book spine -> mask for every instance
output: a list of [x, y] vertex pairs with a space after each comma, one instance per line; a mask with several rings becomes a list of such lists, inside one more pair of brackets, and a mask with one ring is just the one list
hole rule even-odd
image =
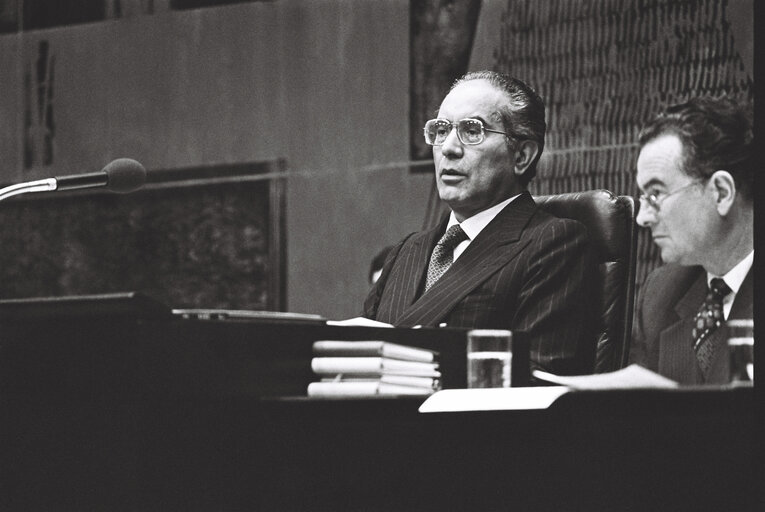
[[428, 388], [381, 383], [377, 381], [371, 382], [316, 382], [310, 383], [307, 389], [307, 396], [312, 397], [322, 396], [329, 397], [364, 397], [380, 395], [405, 395], [426, 396], [432, 394], [433, 390]]
[[324, 341], [316, 341], [313, 345], [313, 353], [317, 356], [342, 357], [380, 357], [382, 354], [382, 342], [360, 342], [334, 341], [326, 340]]
[[320, 340], [313, 343], [313, 352], [315, 356], [336, 357], [381, 357], [407, 361], [430, 362], [435, 362], [435, 353], [429, 350], [381, 341], [350, 341], [328, 340]]
[[381, 358], [353, 357], [349, 358], [339, 357], [314, 357], [311, 362], [312, 370], [317, 374], [340, 374], [349, 373], [380, 374], [382, 370], [382, 362]]

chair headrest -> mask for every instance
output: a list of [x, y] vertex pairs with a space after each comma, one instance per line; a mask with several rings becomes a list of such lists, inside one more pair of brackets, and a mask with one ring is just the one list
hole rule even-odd
[[634, 228], [633, 224], [634, 200], [627, 196], [617, 196], [609, 191], [603, 189], [553, 195], [535, 196], [534, 200], [540, 208], [558, 217], [573, 219], [583, 223], [588, 229], [592, 242], [602, 257], [609, 261], [624, 258], [627, 254]]

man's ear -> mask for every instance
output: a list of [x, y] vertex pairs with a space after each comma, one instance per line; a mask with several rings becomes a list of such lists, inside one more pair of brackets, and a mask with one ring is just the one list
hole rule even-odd
[[514, 173], [519, 176], [523, 175], [524, 173], [535, 159], [539, 153], [539, 146], [537, 142], [528, 140], [523, 140], [516, 143], [518, 144], [515, 152]]
[[724, 170], [717, 170], [711, 177], [709, 182], [713, 189], [716, 207], [720, 216], [726, 216], [732, 207], [737, 195], [735, 181], [730, 173]]

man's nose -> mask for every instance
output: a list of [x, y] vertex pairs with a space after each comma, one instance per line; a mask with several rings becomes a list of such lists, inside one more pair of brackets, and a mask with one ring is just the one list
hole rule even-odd
[[653, 209], [641, 202], [639, 206], [638, 212], [636, 218], [636, 222], [639, 226], [644, 227], [648, 227], [656, 221], [655, 214]]
[[448, 156], [461, 156], [463, 153], [463, 147], [461, 142], [458, 137], [457, 130], [456, 128], [452, 128], [441, 146], [441, 150], [443, 155]]

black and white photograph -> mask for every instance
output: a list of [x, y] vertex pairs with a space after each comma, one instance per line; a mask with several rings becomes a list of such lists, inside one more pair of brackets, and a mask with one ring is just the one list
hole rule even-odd
[[762, 216], [755, 204], [763, 159], [754, 134], [762, 118], [756, 95], [755, 27], [763, 9], [756, 0], [0, 0], [0, 511], [233, 511], [765, 511], [764, 411], [754, 381], [755, 319], [764, 316], [755, 252]]

